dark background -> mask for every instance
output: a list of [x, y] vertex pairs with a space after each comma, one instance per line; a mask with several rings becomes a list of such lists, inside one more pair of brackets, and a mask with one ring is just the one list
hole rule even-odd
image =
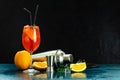
[[21, 42], [21, 38], [22, 30], [23, 26], [30, 23], [29, 20], [29, 15], [23, 9], [24, 7], [34, 12], [36, 5], [39, 4], [39, 8], [36, 23], [36, 25], [39, 25], [41, 30], [41, 44], [39, 48], [36, 52], [41, 52], [50, 50], [61, 49], [66, 53], [68, 53], [73, 54], [74, 58], [74, 62], [75, 62], [80, 59], [84, 59], [88, 62], [93, 63], [120, 63], [120, 7], [119, 2], [107, 0], [63, 0], [65, 1], [59, 0], [11, 0], [0, 0], [0, 63], [13, 63], [14, 61], [14, 56], [17, 51], [22, 50], [24, 49]]

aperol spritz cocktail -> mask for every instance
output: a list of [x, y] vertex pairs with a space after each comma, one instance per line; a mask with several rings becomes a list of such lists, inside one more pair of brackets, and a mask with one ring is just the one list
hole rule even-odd
[[40, 31], [39, 26], [32, 26], [26, 25], [25, 27], [24, 25], [22, 36], [22, 43], [25, 49], [32, 54], [33, 52], [37, 50], [40, 44], [41, 40], [40, 35]]
[[[30, 52], [31, 55], [33, 55], [31, 54], [37, 50], [39, 46], [41, 41], [40, 32], [39, 26], [31, 26], [27, 25], [23, 27], [22, 40], [23, 47], [29, 52]], [[30, 75], [32, 75], [38, 72], [40, 72], [32, 68], [32, 61], [31, 59], [31, 64], [29, 69], [22, 71], [29, 74]]]
[[[37, 26], [35, 25], [36, 17], [39, 5], [37, 5], [36, 8], [34, 18], [34, 24], [32, 24], [32, 15], [31, 11], [27, 10], [29, 9], [24, 8], [24, 10], [26, 10], [30, 15], [30, 24], [32, 25], [26, 25], [23, 27], [22, 40], [23, 47], [29, 52], [30, 52], [31, 56], [33, 52], [35, 52], [38, 48], [41, 42], [40, 31], [39, 26]], [[38, 71], [32, 68], [32, 61], [31, 59], [31, 64], [29, 69], [22, 71], [31, 75], [32, 75], [38, 72]]]

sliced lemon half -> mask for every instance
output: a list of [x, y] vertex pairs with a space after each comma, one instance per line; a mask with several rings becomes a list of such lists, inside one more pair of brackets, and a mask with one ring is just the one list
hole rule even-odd
[[71, 71], [76, 72], [81, 72], [85, 70], [86, 70], [87, 66], [86, 67], [86, 62], [79, 62], [81, 63], [70, 64], [70, 67]]

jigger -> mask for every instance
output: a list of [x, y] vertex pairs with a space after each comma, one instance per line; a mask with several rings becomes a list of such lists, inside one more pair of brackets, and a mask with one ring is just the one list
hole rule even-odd
[[47, 66], [47, 72], [53, 72], [54, 70], [54, 56], [46, 56], [47, 58], [47, 64], [48, 68]]

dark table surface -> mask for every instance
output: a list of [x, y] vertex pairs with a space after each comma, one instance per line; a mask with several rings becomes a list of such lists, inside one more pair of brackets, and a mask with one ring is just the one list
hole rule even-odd
[[66, 80], [70, 79], [75, 80], [79, 79], [82, 80], [120, 80], [120, 64], [99, 64], [99, 66], [92, 68], [88, 68], [83, 72], [79, 73], [67, 72], [62, 71], [64, 72], [55, 72], [53, 73], [41, 72], [34, 75], [31, 75], [31, 76], [18, 70], [16, 66], [13, 64], [0, 64], [0, 80], [46, 80], [50, 79], [53, 80]]

